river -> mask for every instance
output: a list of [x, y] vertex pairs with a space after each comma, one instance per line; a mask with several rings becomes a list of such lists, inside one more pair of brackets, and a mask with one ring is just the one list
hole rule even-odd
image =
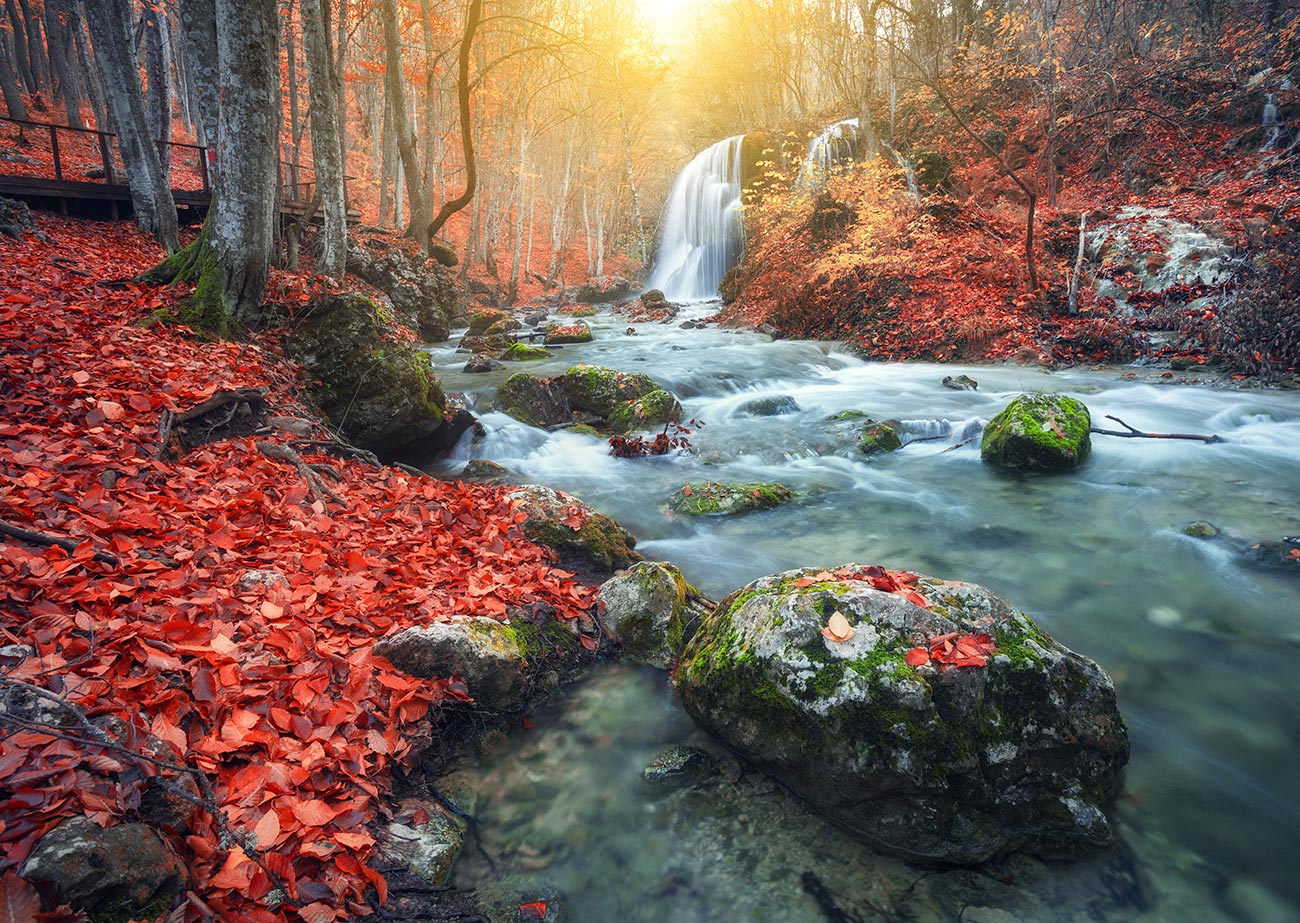
[[[1068, 867], [1014, 859], [994, 875], [930, 873], [873, 854], [812, 816], [764, 780], [730, 765], [734, 785], [665, 795], [642, 784], [637, 773], [664, 744], [707, 743], [676, 705], [666, 678], [651, 671], [611, 667], [574, 689], [470, 773], [483, 792], [483, 844], [497, 868], [468, 853], [458, 875], [500, 906], [551, 896], [574, 921], [828, 920], [800, 881], [811, 870], [861, 919], [998, 921], [1029, 920], [1271, 923], [1300, 920], [1300, 616], [1300, 579], [1243, 565], [1240, 552], [1249, 543], [1300, 533], [1300, 393], [1188, 386], [1144, 370], [867, 363], [822, 342], [775, 341], [755, 332], [677, 326], [717, 310], [716, 302], [689, 305], [672, 325], [635, 325], [605, 312], [590, 320], [596, 342], [557, 350], [551, 361], [509, 364], [498, 372], [466, 376], [452, 344], [430, 350], [445, 387], [464, 396], [489, 433], [478, 444], [463, 443], [438, 472], [452, 476], [473, 456], [509, 467], [511, 480], [567, 490], [629, 527], [647, 559], [673, 561], [707, 594], [717, 599], [759, 576], [800, 566], [862, 562], [984, 584], [1028, 611], [1059, 641], [1097, 660], [1115, 679], [1134, 751], [1116, 816], [1126, 846], [1114, 855]], [[645, 373], [678, 395], [693, 426], [694, 452], [656, 459], [615, 460], [602, 440], [569, 432], [545, 433], [488, 410], [495, 387], [516, 370], [550, 376], [583, 362]], [[1097, 427], [1111, 414], [1146, 432], [1217, 433], [1223, 444], [1094, 437], [1092, 457], [1080, 471], [1061, 476], [1007, 474], [982, 465], [977, 442], [948, 450], [1022, 391], [1060, 391], [1087, 402]], [[661, 506], [682, 484], [704, 480], [782, 482], [800, 496], [783, 508], [731, 519], [675, 520]], [[855, 424], [827, 418], [846, 409], [901, 420], [913, 435], [945, 437], [867, 459], [854, 448]], [[792, 397], [799, 410], [779, 416], [753, 416], [744, 405], [763, 397]], [[1217, 539], [1190, 538], [1180, 530], [1199, 519], [1219, 527]], [[964, 373], [980, 382], [977, 391], [948, 391], [940, 379]]]

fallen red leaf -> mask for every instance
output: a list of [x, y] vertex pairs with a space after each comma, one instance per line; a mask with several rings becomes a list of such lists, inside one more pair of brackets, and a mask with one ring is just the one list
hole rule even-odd
[[546, 902], [542, 901], [537, 901], [519, 905], [518, 909], [521, 915], [530, 919], [545, 920], [548, 910], [548, 906]]

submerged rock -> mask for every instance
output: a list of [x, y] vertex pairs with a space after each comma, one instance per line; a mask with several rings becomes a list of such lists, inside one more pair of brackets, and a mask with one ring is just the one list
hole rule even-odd
[[972, 378], [964, 374], [956, 376], [945, 376], [942, 380], [942, 385], [946, 388], [953, 390], [976, 390], [979, 384]]
[[1076, 399], [1056, 394], [1021, 394], [986, 425], [981, 446], [981, 455], [985, 462], [1009, 468], [1054, 471], [1071, 471], [1080, 466], [1090, 454], [1090, 415], [1087, 407]]
[[1182, 529], [1182, 534], [1195, 538], [1202, 539], [1211, 539], [1218, 536], [1220, 531], [1216, 526], [1207, 521], [1199, 520], [1189, 524]]
[[409, 798], [399, 804], [394, 817], [382, 829], [377, 849], [385, 862], [403, 867], [413, 876], [435, 887], [447, 884], [451, 877], [455, 862], [465, 843], [468, 823], [433, 801]]
[[546, 487], [529, 485], [511, 490], [510, 495], [526, 518], [521, 526], [526, 537], [531, 541], [551, 548], [557, 552], [561, 565], [587, 576], [610, 577], [612, 573], [641, 560], [641, 556], [634, 551], [636, 539], [618, 523], [571, 496]]
[[[1127, 733], [1110, 679], [1095, 663], [1050, 639], [1029, 618], [983, 587], [922, 577], [915, 586], [930, 608], [872, 586], [871, 570], [848, 564], [834, 574], [808, 569], [766, 577], [732, 594], [704, 621], [681, 657], [675, 680], [687, 712], [728, 746], [760, 765], [829, 818], [878, 848], [912, 860], [968, 865], [1022, 849], [1047, 858], [1070, 858], [1113, 844], [1114, 832], [1104, 812], [1120, 789], [1120, 771], [1130, 755]], [[952, 632], [989, 634], [996, 646], [985, 666], [908, 665], [908, 651]], [[836, 614], [848, 622], [849, 638], [836, 642], [823, 634]]]
[[319, 296], [286, 341], [288, 352], [303, 365], [309, 381], [318, 382], [312, 389], [313, 396], [329, 419], [357, 446], [381, 453], [426, 437], [442, 425], [447, 403], [428, 354], [391, 336], [394, 318], [374, 300], [360, 294], [326, 294]]
[[67, 818], [38, 841], [18, 873], [32, 883], [48, 883], [56, 889], [60, 900], [99, 919], [157, 918], [169, 908], [173, 898], [184, 892], [188, 876], [184, 866], [156, 830], [142, 823], [125, 823], [103, 829], [85, 817]]
[[1251, 545], [1244, 553], [1245, 562], [1259, 568], [1284, 572], [1300, 575], [1300, 537], [1288, 537], [1279, 542], [1262, 542]]
[[801, 409], [795, 398], [788, 395], [782, 395], [755, 399], [738, 407], [737, 414], [755, 416], [777, 416], [798, 413]]
[[725, 484], [714, 482], [687, 484], [671, 497], [667, 507], [674, 513], [693, 516], [726, 516], [773, 508], [790, 501], [794, 494], [783, 485], [772, 483]]
[[648, 765], [641, 772], [642, 779], [651, 784], [663, 786], [672, 785], [696, 785], [708, 780], [716, 772], [716, 761], [709, 753], [697, 747], [678, 745], [668, 747], [656, 754]]
[[524, 656], [514, 627], [489, 617], [456, 616], [446, 621], [406, 629], [379, 641], [374, 648], [374, 653], [387, 659], [398, 669], [410, 675], [422, 678], [442, 678], [458, 675], [463, 679], [470, 695], [480, 705], [503, 711], [518, 708], [525, 701]]
[[620, 646], [626, 659], [666, 670], [680, 653], [702, 613], [700, 607], [690, 605], [690, 595], [699, 596], [686, 581], [679, 570], [671, 564], [643, 562], [635, 565], [622, 574], [607, 581], [600, 590], [597, 620], [606, 634]]

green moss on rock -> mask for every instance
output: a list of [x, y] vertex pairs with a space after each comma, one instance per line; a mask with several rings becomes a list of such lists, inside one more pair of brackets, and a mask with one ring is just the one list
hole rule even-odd
[[902, 441], [893, 425], [887, 423], [870, 423], [862, 429], [857, 447], [865, 454], [870, 455], [882, 452], [894, 451], [902, 447]]
[[572, 367], [565, 373], [563, 381], [565, 392], [572, 406], [595, 414], [606, 418], [621, 405], [659, 390], [658, 385], [648, 376], [641, 373], [627, 372], [585, 364]]
[[655, 390], [635, 399], [618, 406], [605, 418], [609, 427], [614, 432], [624, 433], [639, 429], [658, 427], [681, 417], [683, 410], [675, 396], [663, 390]]
[[1008, 468], [1051, 471], [1071, 471], [1080, 466], [1090, 454], [1090, 415], [1087, 407], [1076, 399], [1056, 394], [1021, 394], [987, 424], [982, 438], [981, 455], [985, 462]]
[[673, 513], [692, 516], [726, 516], [773, 508], [789, 502], [795, 496], [789, 489], [780, 484], [761, 482], [738, 484], [725, 484], [713, 482], [687, 484], [673, 495], [668, 502], [668, 507]]
[[544, 340], [545, 345], [579, 344], [592, 342], [593, 336], [590, 329], [586, 323], [579, 321], [569, 324], [550, 324], [546, 329]]
[[528, 344], [516, 342], [509, 346], [500, 357], [501, 361], [537, 361], [546, 360], [551, 357], [551, 352], [544, 347], [533, 346]]
[[522, 372], [513, 375], [497, 388], [495, 406], [501, 411], [528, 425], [542, 427], [557, 425], [570, 421], [572, 413], [562, 389], [556, 386], [556, 379], [542, 379]]

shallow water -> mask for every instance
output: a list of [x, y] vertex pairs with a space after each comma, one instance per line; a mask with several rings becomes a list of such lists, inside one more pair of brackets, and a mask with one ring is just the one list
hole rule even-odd
[[[826, 875], [846, 907], [889, 907], [899, 919], [955, 919], [963, 903], [988, 910], [965, 921], [1040, 920], [1300, 921], [1300, 809], [1293, 794], [1300, 774], [1300, 581], [1243, 567], [1237, 554], [1247, 543], [1300, 533], [1300, 393], [1216, 390], [1125, 380], [1119, 372], [864, 363], [820, 343], [769, 340], [755, 333], [641, 324], [627, 337], [625, 318], [591, 318], [596, 343], [564, 349], [548, 362], [514, 364], [488, 375], [462, 375], [463, 357], [449, 347], [432, 352], [446, 387], [464, 392], [490, 433], [477, 445], [464, 444], [442, 470], [453, 474], [472, 456], [507, 465], [514, 479], [568, 490], [633, 530], [646, 557], [676, 562], [691, 581], [716, 599], [758, 576], [799, 566], [869, 562], [985, 584], [1024, 608], [1060, 641], [1096, 659], [1115, 677], [1134, 753], [1117, 817], [1129, 847], [1122, 855], [1079, 866], [1025, 865], [992, 895], [968, 873], [930, 875], [900, 898], [916, 871], [863, 849], [774, 791], [762, 795], [764, 822], [756, 829], [714, 817], [752, 780], [669, 797], [645, 791], [635, 774], [657, 747], [696, 736], [665, 682], [637, 671], [616, 670], [575, 691], [577, 712], [541, 721], [498, 760], [474, 770], [491, 781], [482, 817], [486, 846], [504, 869], [561, 892], [568, 920], [824, 920], [798, 881], [816, 855], [832, 856]], [[544, 433], [487, 410], [495, 386], [516, 370], [555, 375], [579, 361], [647, 373], [680, 396], [687, 414], [706, 423], [692, 433], [695, 454], [635, 461], [610, 458], [603, 441], [570, 433]], [[1015, 476], [984, 467], [976, 443], [945, 451], [1023, 390], [1060, 391], [1086, 401], [1098, 427], [1112, 414], [1145, 431], [1217, 433], [1225, 444], [1094, 437], [1092, 459], [1072, 476]], [[673, 520], [661, 505], [681, 484], [704, 480], [778, 480], [800, 493], [800, 500], [781, 509], [725, 520]], [[867, 460], [854, 448], [855, 425], [825, 419], [850, 408], [904, 421], [912, 434], [945, 437]], [[522, 878], [487, 874], [467, 860], [461, 878], [508, 903]], [[742, 406], [756, 397], [793, 396], [801, 410], [775, 418], [747, 415]], [[1218, 540], [1191, 540], [1180, 528], [1203, 518], [1223, 530]], [[940, 380], [963, 372], [980, 381], [976, 392], [947, 391]], [[532, 752], [539, 762], [526, 784], [513, 784]], [[689, 307], [679, 320], [717, 310], [706, 304]], [[494, 829], [522, 826], [514, 841]], [[665, 868], [687, 867], [666, 885]]]

